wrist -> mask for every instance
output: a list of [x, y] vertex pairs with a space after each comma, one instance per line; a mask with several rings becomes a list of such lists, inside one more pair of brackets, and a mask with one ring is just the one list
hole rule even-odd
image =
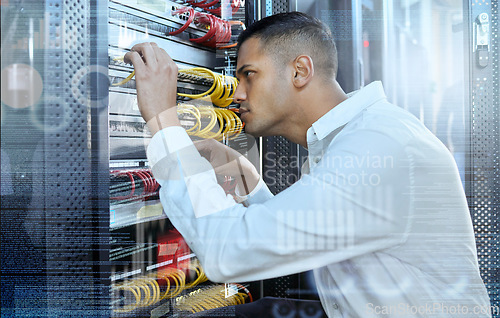
[[249, 166], [243, 165], [240, 166], [240, 171], [241, 175], [240, 178], [237, 178], [237, 187], [238, 185], [240, 195], [247, 195], [253, 191], [258, 184], [260, 179], [260, 176], [254, 166], [250, 164]]
[[259, 177], [257, 181], [257, 183], [249, 193], [243, 193], [246, 192], [242, 190], [238, 183], [235, 189], [235, 197], [236, 201], [240, 203], [243, 202], [247, 201], [250, 197], [254, 196], [264, 185], [263, 179]]
[[173, 126], [181, 126], [177, 113], [177, 106], [172, 107], [167, 109], [153, 116], [148, 120], [145, 119], [152, 136], [162, 129]]

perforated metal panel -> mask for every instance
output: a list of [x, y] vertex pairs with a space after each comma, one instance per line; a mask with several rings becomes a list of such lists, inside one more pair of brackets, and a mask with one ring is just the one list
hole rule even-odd
[[499, 53], [498, 1], [491, 2], [491, 4], [476, 0], [470, 3], [470, 31], [473, 35], [476, 18], [483, 13], [487, 13], [490, 20], [489, 24], [490, 44], [488, 51], [489, 60], [486, 66], [480, 64], [478, 58], [478, 52], [475, 48], [474, 37], [470, 36], [471, 44], [471, 153], [469, 193], [469, 204], [476, 234], [478, 253], [478, 259], [482, 276], [489, 293], [494, 317], [500, 317], [499, 276], [498, 270], [500, 254], [499, 250], [500, 238], [499, 234], [500, 178], [500, 138], [499, 131], [500, 127], [499, 86]]
[[262, 0], [263, 6], [263, 10], [264, 16], [268, 16], [279, 13], [289, 12], [290, 10], [289, 1], [287, 0], [264, 0], [263, 2]]
[[273, 0], [272, 3], [272, 10], [273, 14], [288, 12], [289, 10], [289, 1], [287, 0], [277, 0], [279, 1]]
[[44, 146], [44, 180], [46, 227], [48, 288], [47, 292], [49, 315], [60, 316], [109, 316], [107, 291], [108, 287], [102, 275], [105, 256], [102, 251], [107, 242], [107, 235], [99, 230], [109, 214], [106, 210], [99, 210], [99, 200], [104, 193], [98, 193], [100, 188], [96, 158], [100, 158], [96, 132], [102, 129], [96, 116], [106, 103], [105, 98], [97, 94], [96, 86], [107, 76], [106, 68], [95, 64], [97, 51], [107, 48], [99, 46], [97, 39], [104, 35], [94, 32], [102, 22], [96, 16], [98, 6], [96, 1], [60, 0], [48, 0], [46, 4], [50, 40], [47, 47], [45, 64], [48, 76], [44, 79], [50, 87], [46, 92], [46, 102], [44, 106], [45, 131]]
[[276, 194], [284, 190], [297, 181], [300, 177], [299, 172], [300, 163], [302, 162], [299, 157], [297, 145], [294, 144], [282, 137], [266, 137], [264, 140], [264, 145], [263, 178], [266, 183], [273, 194]]

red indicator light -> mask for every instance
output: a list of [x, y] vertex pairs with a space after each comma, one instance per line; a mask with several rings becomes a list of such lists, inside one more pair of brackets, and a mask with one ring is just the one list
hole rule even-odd
[[364, 42], [363, 40], [363, 45], [365, 48], [369, 47], [369, 42], [370, 41], [366, 40]]

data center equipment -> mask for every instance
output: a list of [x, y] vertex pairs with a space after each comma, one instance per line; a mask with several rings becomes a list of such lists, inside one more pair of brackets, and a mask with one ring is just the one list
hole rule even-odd
[[[245, 9], [239, 1], [226, 2], [216, 1], [205, 2], [181, 1], [144, 1], [114, 0], [109, 2], [108, 51], [110, 84], [109, 95], [110, 222], [111, 301], [113, 317], [150, 315], [159, 317], [177, 315], [181, 312], [194, 312], [219, 307], [245, 303], [251, 299], [251, 293], [242, 285], [221, 285], [208, 282], [202, 267], [181, 236], [168, 220], [159, 200], [158, 193], [159, 186], [154, 179], [147, 161], [145, 149], [151, 136], [137, 106], [133, 68], [123, 62], [123, 56], [133, 45], [143, 42], [154, 42], [167, 51], [178, 66], [178, 114], [182, 124], [193, 139], [214, 138], [243, 153], [251, 141], [243, 132], [243, 125], [231, 100], [238, 82], [234, 77], [236, 36], [245, 26]], [[234, 191], [235, 182], [228, 177], [220, 182], [228, 194]]]
[[[498, 262], [498, 219], [500, 194], [499, 23], [498, 1], [471, 0], [345, 1], [309, 0], [300, 1], [282, 0], [93, 0], [1, 0], [2, 46], [1, 183], [2, 267], [2, 316], [60, 317], [67, 316], [92, 317], [178, 317], [208, 309], [257, 301], [266, 296], [307, 299], [317, 298], [311, 274], [305, 273], [268, 280], [241, 284], [216, 284], [209, 281], [195, 255], [168, 219], [158, 197], [159, 186], [151, 172], [145, 151], [151, 136], [138, 110], [132, 67], [123, 62], [123, 56], [135, 44], [146, 41], [155, 42], [169, 53], [179, 67], [178, 84], [179, 119], [193, 139], [215, 138], [243, 153], [256, 143], [261, 151], [260, 170], [273, 194], [282, 191], [298, 180], [306, 150], [279, 137], [251, 138], [246, 135], [231, 96], [237, 83], [233, 78], [236, 64], [235, 42], [238, 35], [250, 23], [272, 14], [297, 10], [316, 16], [331, 27], [339, 50], [339, 82], [346, 91], [353, 91], [375, 80], [382, 80], [389, 100], [413, 113], [448, 146], [458, 165], [466, 192], [475, 230], [481, 274], [490, 296], [494, 317], [500, 317]], [[222, 178], [220, 184], [228, 194], [234, 191], [234, 179]], [[300, 308], [295, 309], [281, 316], [299, 315]], [[315, 317], [315, 310], [306, 317]]]

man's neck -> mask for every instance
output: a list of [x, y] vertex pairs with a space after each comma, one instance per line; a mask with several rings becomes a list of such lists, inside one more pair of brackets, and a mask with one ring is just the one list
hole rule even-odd
[[307, 131], [312, 125], [315, 122], [336, 106], [348, 98], [345, 93], [337, 82], [335, 81], [326, 84], [312, 86], [306, 90], [297, 93], [294, 97], [297, 106], [295, 107], [296, 111], [290, 119], [288, 127], [284, 130], [283, 137], [306, 148], [307, 148]]

